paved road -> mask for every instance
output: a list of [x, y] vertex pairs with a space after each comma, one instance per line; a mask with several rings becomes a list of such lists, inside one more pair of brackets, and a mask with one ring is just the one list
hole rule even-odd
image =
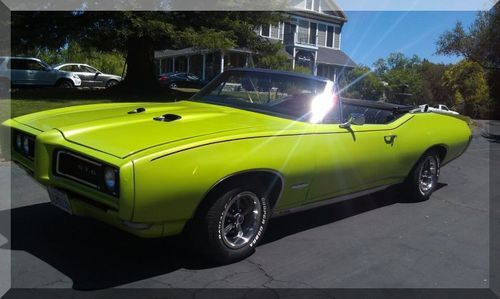
[[[99, 289], [113, 287], [286, 287], [357, 288], [365, 287], [418, 288], [487, 288], [489, 271], [488, 257], [489, 249], [489, 151], [500, 152], [500, 144], [489, 142], [477, 133], [469, 149], [465, 154], [442, 169], [440, 187], [429, 201], [420, 203], [405, 203], [398, 194], [386, 191], [321, 208], [272, 220], [265, 238], [255, 254], [246, 260], [226, 266], [213, 266], [205, 263], [189, 252], [178, 237], [159, 240], [140, 240], [90, 220], [72, 218], [48, 204], [47, 192], [16, 166], [12, 166], [12, 210], [5, 201], [0, 202], [0, 219], [10, 214], [12, 221], [12, 234], [10, 238], [5, 224], [0, 227], [0, 253], [6, 254], [10, 245], [12, 258], [12, 287], [19, 288], [48, 287], [86, 289]], [[3, 163], [0, 167], [0, 181], [7, 179], [9, 164]]]

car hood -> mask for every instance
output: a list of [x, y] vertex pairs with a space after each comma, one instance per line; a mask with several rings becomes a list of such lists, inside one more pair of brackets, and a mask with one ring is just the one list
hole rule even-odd
[[[182, 101], [173, 103], [120, 103], [77, 106], [46, 111], [16, 118], [16, 121], [41, 131], [55, 129], [59, 130], [68, 141], [107, 153], [120, 158], [124, 158], [146, 149], [179, 141], [188, 141], [194, 138], [227, 133], [227, 135], [235, 134], [235, 131], [261, 127], [282, 127], [286, 120], [261, 114], [227, 107], [188, 101]], [[160, 121], [153, 119], [166, 114], [180, 117], [180, 119], [169, 121]], [[145, 112], [135, 113], [130, 113], [139, 108], [144, 108]]]

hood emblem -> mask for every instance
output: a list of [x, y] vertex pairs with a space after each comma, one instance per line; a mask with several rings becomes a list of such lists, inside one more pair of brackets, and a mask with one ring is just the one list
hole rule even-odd
[[174, 114], [164, 114], [164, 115], [153, 118], [154, 120], [158, 121], [167, 122], [171, 122], [176, 120], [181, 119], [181, 116]]

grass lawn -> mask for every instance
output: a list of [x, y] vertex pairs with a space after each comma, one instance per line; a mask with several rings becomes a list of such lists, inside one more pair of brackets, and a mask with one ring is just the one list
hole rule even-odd
[[13, 92], [10, 99], [0, 99], [0, 122], [2, 122], [10, 117], [14, 117], [40, 111], [70, 106], [100, 103], [121, 102], [170, 102], [176, 100], [188, 99], [196, 90], [180, 90], [172, 91], [170, 90], [150, 92], [133, 92], [118, 90], [65, 90], [59, 89], [45, 88], [41, 89], [17, 90]]

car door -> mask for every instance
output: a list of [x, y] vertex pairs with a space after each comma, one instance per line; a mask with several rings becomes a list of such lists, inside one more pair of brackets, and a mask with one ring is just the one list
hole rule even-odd
[[346, 121], [351, 114], [362, 113], [368, 109], [362, 107], [348, 109], [344, 106], [342, 117], [327, 117], [324, 122], [316, 125], [316, 149], [315, 153], [316, 169], [308, 195], [307, 200], [311, 202], [371, 189], [388, 185], [399, 182], [404, 175], [398, 167], [399, 163], [398, 152], [398, 129], [403, 120], [397, 120], [386, 124], [373, 122], [371, 117], [366, 118], [368, 122], [362, 125], [352, 124], [348, 127], [343, 128], [338, 124]]
[[85, 87], [94, 87], [95, 85], [94, 79], [95, 73], [90, 72], [84, 65], [72, 65], [73, 67], [73, 72], [77, 74], [80, 78], [82, 82], [82, 86]]
[[80, 68], [86, 78], [88, 78], [89, 86], [92, 87], [105, 87], [105, 79], [106, 79], [100, 71], [94, 68], [87, 65], [80, 65]]

